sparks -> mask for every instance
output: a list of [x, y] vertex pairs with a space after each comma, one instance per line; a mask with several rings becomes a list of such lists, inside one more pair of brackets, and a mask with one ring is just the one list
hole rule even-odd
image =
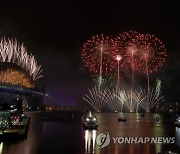
[[28, 55], [26, 48], [23, 44], [18, 43], [16, 39], [15, 40], [11, 39], [7, 39], [3, 38], [0, 42], [0, 61], [2, 62], [6, 62], [13, 63], [21, 67], [31, 76], [33, 80], [36, 80], [44, 76], [41, 75], [42, 71], [41, 65], [38, 65], [36, 60], [34, 56], [31, 54], [32, 55]]
[[116, 56], [114, 49], [112, 46], [112, 38], [111, 40], [108, 36], [106, 37], [102, 34], [100, 35], [96, 35], [94, 36], [89, 40], [85, 43], [84, 43], [81, 55], [83, 61], [85, 65], [89, 70], [91, 72], [96, 75], [103, 76], [109, 76], [114, 69], [114, 68], [116, 64], [115, 56]]

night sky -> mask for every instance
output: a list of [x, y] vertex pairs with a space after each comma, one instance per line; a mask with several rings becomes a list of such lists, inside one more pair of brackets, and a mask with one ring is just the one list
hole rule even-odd
[[47, 93], [51, 96], [51, 101], [61, 104], [76, 105], [85, 89], [90, 86], [91, 76], [83, 66], [80, 56], [81, 50], [83, 43], [93, 35], [103, 33], [111, 37], [115, 37], [119, 34], [130, 29], [136, 30], [140, 33], [150, 33], [154, 34], [163, 41], [166, 46], [168, 54], [168, 57], [165, 65], [160, 72], [161, 79], [163, 80], [164, 92], [169, 100], [175, 101], [179, 100], [180, 90], [180, 39], [179, 40], [180, 32], [180, 1], [165, 1], [161, 0], [157, 1], [136, 1], [132, 2], [127, 0], [114, 2], [110, 1], [108, 2], [88, 0], [81, 1], [69, 0], [64, 1], [54, 2], [35, 2], [31, 1], [27, 2], [21, 2], [1, 3], [0, 8], [0, 37], [16, 37], [19, 41], [24, 43], [30, 53], [31, 52], [35, 55], [39, 64], [42, 64], [44, 78], [39, 79], [36, 83], [40, 86], [45, 85]]

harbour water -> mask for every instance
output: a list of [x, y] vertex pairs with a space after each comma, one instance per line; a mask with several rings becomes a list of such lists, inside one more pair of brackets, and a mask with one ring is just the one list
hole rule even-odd
[[[63, 115], [57, 112], [33, 112], [27, 113], [31, 118], [27, 139], [15, 141], [8, 141], [0, 142], [0, 154], [56, 154], [54, 153], [63, 154], [82, 154], [86, 153], [107, 154], [116, 154], [120, 153], [129, 154], [149, 154], [158, 153], [174, 145], [160, 143], [156, 144], [148, 143], [144, 144], [130, 143], [131, 144], [125, 143], [121, 144], [113, 142], [112, 138], [109, 145], [103, 148], [99, 148], [95, 142], [97, 135], [101, 133], [108, 132], [111, 137], [171, 137], [175, 137], [177, 145], [180, 145], [180, 129], [172, 125], [172, 116], [168, 115], [154, 114], [145, 114], [145, 117], [141, 117], [140, 114], [132, 113], [97, 113], [95, 114], [98, 119], [99, 123], [98, 130], [83, 130], [81, 120], [81, 115]], [[118, 122], [118, 117], [124, 117], [128, 120], [125, 122]], [[160, 117], [160, 123], [155, 123], [155, 118]]]

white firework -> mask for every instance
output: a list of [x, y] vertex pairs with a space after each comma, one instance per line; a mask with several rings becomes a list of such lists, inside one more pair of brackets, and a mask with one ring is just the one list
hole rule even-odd
[[94, 87], [96, 88], [92, 88], [91, 91], [89, 88], [89, 94], [86, 94], [85, 97], [81, 98], [83, 99], [91, 105], [97, 112], [101, 112], [102, 108], [107, 104], [107, 97], [108, 99], [106, 89], [102, 89], [98, 88]]
[[156, 82], [156, 92], [159, 94], [161, 91], [161, 79], [160, 81], [157, 77]]
[[150, 91], [144, 90], [143, 90], [140, 88], [139, 92], [137, 92], [138, 94], [136, 98], [139, 102], [139, 103], [146, 112], [149, 113], [152, 108], [164, 97], [162, 96], [161, 95], [161, 91], [157, 91], [153, 89], [148, 90]]
[[114, 112], [118, 112], [122, 104], [122, 102], [118, 96], [119, 96], [119, 91], [121, 90], [117, 89], [113, 89], [111, 92], [108, 88], [105, 92], [106, 92], [107, 99], [106, 100], [108, 104], [113, 110]]
[[44, 76], [41, 75], [42, 71], [41, 65], [38, 65], [36, 60], [33, 54], [29, 55], [28, 54], [26, 48], [23, 44], [19, 44], [15, 38], [15, 40], [11, 39], [7, 39], [3, 38], [0, 42], [0, 62], [6, 62], [13, 63], [21, 67], [28, 72], [30, 76], [31, 76], [33, 80], [36, 80]]
[[101, 109], [107, 104], [112, 108], [114, 112], [118, 112], [120, 108], [122, 109], [124, 105], [128, 110], [130, 112], [135, 112], [136, 107], [137, 107], [140, 105], [146, 112], [150, 112], [150, 110], [164, 97], [162, 96], [161, 95], [161, 91], [157, 91], [153, 89], [149, 89], [149, 91], [145, 90], [144, 90], [141, 88], [134, 90], [131, 93], [131, 90], [127, 90], [123, 89], [124, 90], [116, 89], [111, 90], [109, 89], [105, 89], [94, 87], [96, 88], [89, 89], [89, 94], [86, 94], [84, 98], [83, 99], [91, 105], [97, 112], [101, 112]]
[[139, 102], [136, 98], [137, 94], [136, 91], [131, 92], [131, 90], [121, 90], [120, 92], [119, 90], [118, 97], [122, 103], [126, 106], [129, 111], [130, 112], [134, 112], [136, 107], [137, 106]]

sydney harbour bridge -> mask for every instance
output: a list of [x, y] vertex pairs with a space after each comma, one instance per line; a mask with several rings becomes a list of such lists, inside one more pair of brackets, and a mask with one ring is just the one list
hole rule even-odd
[[44, 94], [41, 92], [37, 86], [36, 81], [42, 77], [42, 70], [41, 65], [38, 65], [37, 61], [34, 55], [33, 55], [29, 53], [24, 45], [19, 43], [16, 39], [10, 39], [2, 38], [0, 41], [0, 104], [8, 103], [12, 103], [17, 97], [22, 99], [23, 102], [25, 102], [27, 107], [31, 106], [32, 107], [37, 105], [40, 101], [42, 102]]

